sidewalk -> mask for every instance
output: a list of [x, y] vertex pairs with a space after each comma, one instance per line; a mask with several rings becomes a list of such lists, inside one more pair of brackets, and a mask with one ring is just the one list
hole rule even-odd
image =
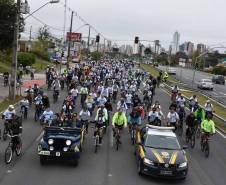
[[[34, 79], [35, 80], [31, 80], [30, 77], [30, 75], [24, 75], [23, 78], [23, 84], [21, 90], [21, 94], [23, 95], [25, 90], [26, 90], [27, 87], [32, 86], [36, 83], [40, 86], [44, 85], [45, 83], [45, 74], [38, 73], [40, 74], [35, 74]], [[3, 78], [0, 74], [0, 102], [1, 102], [6, 98], [8, 97], [9, 91], [9, 87], [4, 87], [3, 84]], [[20, 95], [20, 90], [19, 88], [17, 94]]]

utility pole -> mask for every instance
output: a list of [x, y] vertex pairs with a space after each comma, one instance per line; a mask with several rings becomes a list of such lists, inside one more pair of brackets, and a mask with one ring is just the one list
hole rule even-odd
[[30, 26], [30, 30], [29, 41], [31, 41], [32, 37], [32, 26]]
[[90, 43], [90, 33], [91, 29], [90, 25], [88, 25], [89, 27], [88, 37], [87, 48], [87, 49], [89, 53]]
[[71, 42], [72, 26], [73, 26], [73, 16], [74, 12], [72, 10], [71, 19], [70, 30], [68, 44], [68, 50], [67, 63], [67, 69], [69, 69], [69, 62], [70, 56]]
[[11, 100], [15, 100], [16, 92], [16, 86], [17, 70], [17, 56], [18, 40], [19, 26], [20, 12], [20, 8], [21, 0], [17, 0], [16, 11], [16, 16], [14, 29], [14, 33], [13, 48], [13, 57], [11, 69], [11, 74], [9, 90], [9, 97]]

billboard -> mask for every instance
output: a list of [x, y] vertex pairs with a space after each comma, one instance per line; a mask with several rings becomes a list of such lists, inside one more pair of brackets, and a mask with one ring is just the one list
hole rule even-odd
[[81, 42], [82, 37], [82, 33], [77, 33], [73, 32], [69, 33], [71, 32], [67, 32], [67, 41], [69, 41], [71, 39], [72, 42]]

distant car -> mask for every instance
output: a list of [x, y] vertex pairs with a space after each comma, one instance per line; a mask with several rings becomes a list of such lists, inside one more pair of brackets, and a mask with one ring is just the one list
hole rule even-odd
[[181, 146], [178, 140], [176, 135], [173, 131], [174, 127], [173, 128], [169, 127], [162, 127], [152, 126], [148, 125], [140, 130], [137, 134], [137, 138], [135, 148], [136, 146], [135, 152], [137, 161], [138, 173], [140, 175], [144, 174], [156, 177], [172, 178], [179, 179], [185, 179], [187, 175], [188, 171], [188, 163], [185, 151], [184, 150], [188, 146]]
[[197, 87], [201, 89], [206, 89], [213, 90], [214, 88], [214, 86], [211, 79], [203, 79], [199, 81]]
[[225, 85], [225, 77], [222, 75], [215, 75], [214, 77], [213, 75], [212, 81], [213, 83]]
[[38, 145], [38, 154], [40, 157], [40, 163], [43, 165], [49, 160], [52, 158], [63, 158], [71, 161], [73, 165], [77, 165], [78, 164], [78, 160], [80, 156], [80, 153], [82, 149], [83, 138], [84, 134], [83, 135], [83, 130], [78, 128], [60, 127], [45, 127], [44, 132], [44, 134]]
[[155, 67], [158, 67], [159, 65], [156, 61], [154, 64]]
[[168, 73], [168, 74], [172, 75], [176, 75], [176, 69], [171, 67], [169, 67], [167, 71]]

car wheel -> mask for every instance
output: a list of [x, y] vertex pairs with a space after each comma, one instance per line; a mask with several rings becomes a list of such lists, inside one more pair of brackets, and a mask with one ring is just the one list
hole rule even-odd
[[78, 159], [77, 158], [73, 158], [72, 161], [72, 165], [76, 167], [77, 165], [78, 167]]
[[138, 163], [138, 167], [137, 171], [138, 169], [138, 174], [141, 175], [143, 175], [143, 170], [141, 158]]
[[46, 156], [40, 156], [40, 163], [41, 165], [45, 165], [47, 160]]

